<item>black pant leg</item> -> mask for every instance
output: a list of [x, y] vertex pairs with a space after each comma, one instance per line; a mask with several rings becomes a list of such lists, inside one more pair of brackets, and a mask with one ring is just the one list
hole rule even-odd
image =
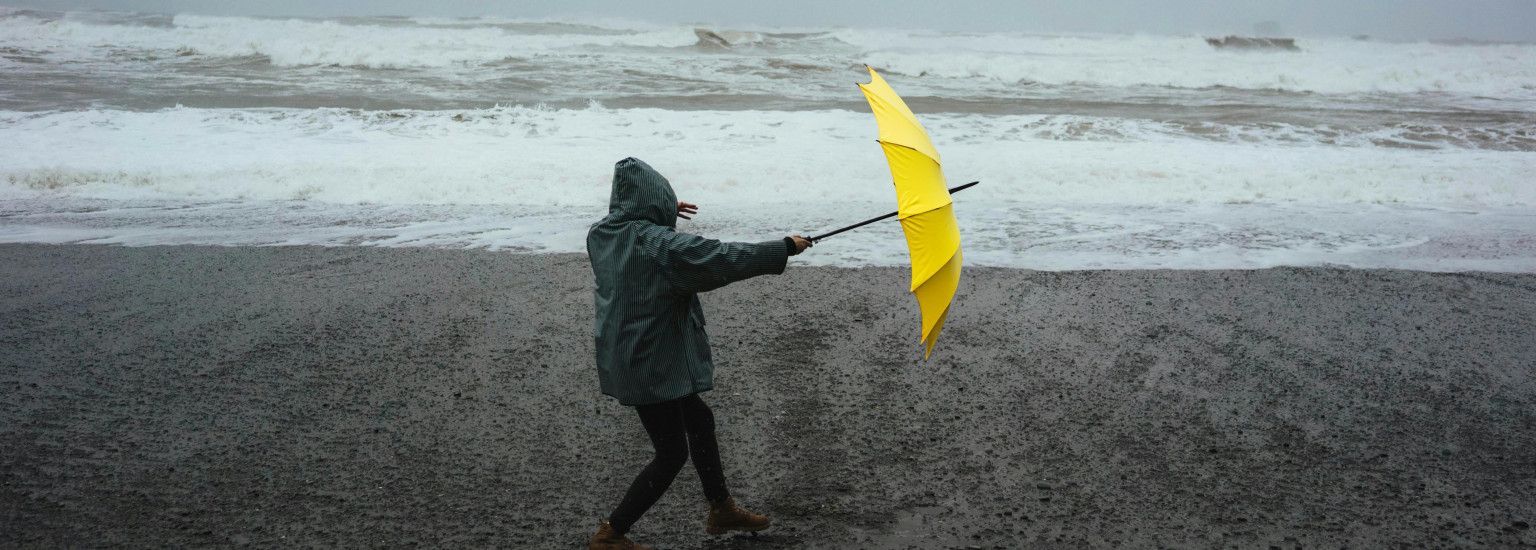
[[707, 500], [713, 503], [722, 502], [730, 497], [725, 481], [715, 433], [715, 421], [711, 409], [696, 393], [679, 400], [687, 433], [689, 451], [698, 474]]
[[655, 404], [636, 406], [636, 411], [653, 444], [655, 455], [648, 465], [634, 479], [621, 502], [609, 517], [609, 522], [619, 534], [626, 533], [630, 528], [665, 492], [688, 459], [688, 441], [682, 408], [678, 400]]

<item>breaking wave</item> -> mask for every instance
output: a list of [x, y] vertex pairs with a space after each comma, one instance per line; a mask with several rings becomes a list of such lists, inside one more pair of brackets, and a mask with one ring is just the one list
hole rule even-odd
[[1390, 43], [1321, 38], [1303, 39], [1301, 52], [1253, 52], [1213, 50], [1197, 36], [1178, 37], [1137, 35], [1051, 36], [991, 34], [975, 36], [955, 36], [938, 33], [909, 33], [898, 37], [872, 31], [839, 31], [839, 38], [864, 48], [866, 62], [899, 75], [990, 80], [1002, 83], [1071, 84], [1117, 87], [1150, 86], [1194, 89], [1217, 87], [1335, 94], [1439, 92], [1529, 98], [1536, 81], [1536, 44], [1504, 44], [1456, 46], [1427, 43]]
[[0, 14], [0, 47], [43, 53], [44, 58], [64, 61], [103, 59], [113, 55], [158, 58], [189, 55], [234, 58], [259, 56], [280, 67], [327, 65], [386, 69], [478, 66], [509, 58], [572, 55], [610, 56], [612, 61], [661, 68], [678, 65], [680, 58], [717, 55], [723, 50], [740, 55], [773, 55], [804, 67], [873, 65], [896, 75], [927, 78], [983, 80], [1005, 86], [1031, 84], [1115, 87], [1155, 86], [1194, 89], [1221, 87], [1333, 94], [1444, 93], [1527, 99], [1536, 98], [1536, 44], [1480, 44], [1394, 43], [1303, 37], [1300, 52], [1263, 53], [1214, 50], [1198, 36], [1100, 35], [1052, 35], [837, 29], [728, 29], [499, 19], [351, 18], [337, 20], [125, 14], [61, 14], [14, 10]]

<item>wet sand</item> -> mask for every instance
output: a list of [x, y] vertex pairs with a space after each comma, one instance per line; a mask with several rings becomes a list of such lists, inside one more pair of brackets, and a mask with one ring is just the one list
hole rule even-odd
[[[716, 411], [728, 478], [740, 502], [775, 516], [776, 528], [757, 538], [714, 539], [702, 533], [703, 498], [690, 468], [636, 528], [636, 539], [666, 548], [1164, 546], [1431, 546], [1536, 544], [1536, 276], [1316, 269], [1073, 272], [970, 268], [934, 361], [916, 361], [915, 310], [902, 269], [791, 268], [787, 274], [733, 285], [704, 297], [718, 367], [716, 389], [704, 396]], [[408, 249], [153, 247], [2, 245], [0, 266], [0, 546], [430, 546], [573, 547], [582, 543], [650, 455], [634, 413], [598, 393], [591, 356], [591, 275], [583, 256]]]

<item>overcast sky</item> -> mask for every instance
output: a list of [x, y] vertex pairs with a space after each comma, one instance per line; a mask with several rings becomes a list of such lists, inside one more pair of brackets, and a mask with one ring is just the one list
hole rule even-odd
[[57, 10], [102, 9], [132, 11], [234, 15], [392, 15], [550, 17], [637, 19], [660, 23], [708, 23], [738, 26], [844, 26], [989, 30], [1252, 34], [1256, 21], [1275, 21], [1286, 35], [1368, 35], [1397, 39], [1469, 39], [1536, 42], [1536, 0], [1087, 0], [1073, 1], [1015, 0], [888, 0], [884, 2], [820, 0], [680, 0], [653, 3], [617, 0], [535, 0], [496, 2], [461, 0], [0, 0], [0, 5]]

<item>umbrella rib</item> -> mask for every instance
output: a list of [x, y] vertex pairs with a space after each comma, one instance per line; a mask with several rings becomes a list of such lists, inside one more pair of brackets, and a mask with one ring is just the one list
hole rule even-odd
[[937, 164], [942, 167], [942, 163], [941, 161], [930, 156], [919, 149], [906, 145], [885, 140], [877, 139], [877, 143], [880, 143], [909, 150], [928, 158]]
[[940, 269], [936, 270], [932, 273], [927, 274], [927, 277], [923, 280], [919, 282], [914, 280], [912, 284], [909, 285], [909, 293], [915, 293], [918, 288], [928, 283], [940, 271], [942, 271], [942, 267], [954, 259], [955, 255], [961, 251], [961, 248], [957, 246], [944, 260], [940, 265]]

